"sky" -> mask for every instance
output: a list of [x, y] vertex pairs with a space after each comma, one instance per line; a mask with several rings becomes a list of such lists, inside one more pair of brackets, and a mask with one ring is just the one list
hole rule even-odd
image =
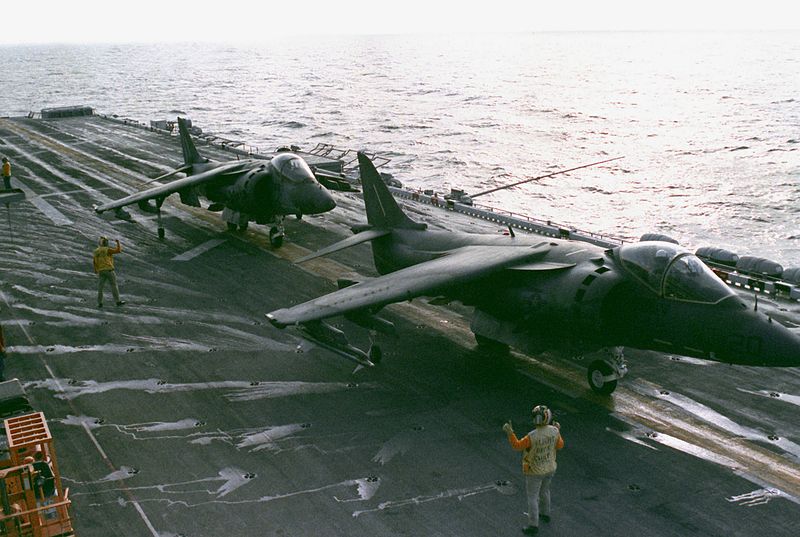
[[800, 29], [800, 0], [666, 0], [659, 2], [644, 0], [442, 0], [303, 0], [299, 1], [203, 0], [142, 0], [123, 2], [108, 0], [11, 0], [4, 3], [1, 15], [0, 44], [59, 43], [211, 41], [220, 42], [253, 42], [274, 40], [287, 35], [342, 34], [489, 33], [565, 31], [735, 30], [767, 30]]

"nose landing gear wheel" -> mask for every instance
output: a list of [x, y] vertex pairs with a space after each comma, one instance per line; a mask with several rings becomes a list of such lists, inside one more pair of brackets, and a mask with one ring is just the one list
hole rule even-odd
[[587, 376], [590, 387], [596, 393], [603, 395], [609, 395], [614, 391], [617, 385], [617, 379], [609, 380], [607, 379], [614, 374], [612, 367], [603, 360], [595, 360], [590, 365], [588, 369]]

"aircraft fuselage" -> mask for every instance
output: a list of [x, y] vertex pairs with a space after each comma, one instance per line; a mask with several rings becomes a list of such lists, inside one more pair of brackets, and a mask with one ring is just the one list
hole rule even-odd
[[[738, 364], [770, 366], [800, 366], [800, 338], [765, 315], [752, 310], [693, 256], [666, 243], [637, 243], [608, 251], [587, 243], [529, 236], [488, 235], [396, 229], [391, 235], [374, 241], [373, 246], [376, 268], [383, 274], [440, 257], [457, 248], [468, 245], [530, 246], [546, 241], [551, 247], [536, 266], [507, 269], [468, 283], [441, 289], [440, 294], [476, 307], [473, 329], [478, 334], [514, 346], [528, 349], [570, 346], [581, 349], [621, 346], [653, 350]], [[663, 267], [655, 266], [651, 280], [630, 259], [646, 264], [663, 254]]]
[[[329, 192], [320, 185], [311, 172], [299, 177], [288, 177], [271, 161], [250, 159], [241, 161], [241, 168], [221, 175], [218, 179], [199, 187], [201, 194], [213, 203], [220, 204], [234, 211], [248, 215], [249, 219], [262, 223], [270, 221], [278, 216], [289, 215], [317, 214], [328, 211], [335, 207], [335, 203]], [[200, 173], [219, 167], [218, 163], [212, 164], [195, 164], [193, 172]]]

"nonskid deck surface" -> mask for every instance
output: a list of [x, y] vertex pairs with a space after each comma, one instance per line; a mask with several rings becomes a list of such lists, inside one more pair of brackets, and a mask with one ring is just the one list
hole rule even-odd
[[[371, 273], [369, 249], [364, 245], [299, 268], [288, 261], [339, 238], [361, 210], [357, 196], [336, 194], [339, 208], [324, 217], [287, 222], [287, 244], [273, 252], [261, 226], [229, 235], [216, 214], [166, 203], [167, 239], [159, 242], [153, 217], [133, 210], [131, 223], [93, 214], [91, 205], [132, 192], [139, 184], [181, 163], [177, 139], [94, 117], [56, 120], [0, 120], [0, 152], [9, 155], [28, 199], [11, 207], [11, 230], [2, 214], [0, 316], [10, 348], [6, 374], [23, 380], [37, 408], [45, 412], [57, 441], [64, 484], [71, 488], [77, 535], [209, 536], [214, 535], [518, 535], [526, 505], [518, 455], [509, 448], [499, 426], [510, 417], [519, 433], [527, 430], [530, 407], [542, 401], [554, 409], [567, 441], [553, 488], [554, 517], [542, 535], [725, 535], [748, 534], [795, 535], [800, 506], [800, 423], [800, 373], [795, 369], [751, 369], [628, 350], [631, 373], [609, 400], [593, 396], [585, 385], [583, 360], [515, 354], [504, 359], [479, 355], [459, 310], [429, 306], [422, 300], [387, 307], [385, 315], [397, 323], [400, 338], [378, 337], [385, 358], [378, 368], [354, 372], [351, 363], [300, 338], [297, 332], [272, 328], [262, 314], [333, 290], [332, 279], [348, 272]], [[100, 234], [120, 239], [125, 251], [116, 260], [125, 306], [95, 308], [96, 278], [91, 270], [91, 253]], [[417, 217], [441, 228], [492, 229], [428, 207], [409, 206]], [[345, 321], [335, 321], [360, 346], [369, 343], [365, 331]], [[231, 159], [224, 151], [201, 147], [212, 159]], [[781, 312], [797, 323], [796, 311]]]

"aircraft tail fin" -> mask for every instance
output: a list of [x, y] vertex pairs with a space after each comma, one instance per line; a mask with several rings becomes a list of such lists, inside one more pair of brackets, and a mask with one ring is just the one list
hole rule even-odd
[[426, 224], [413, 221], [404, 213], [397, 203], [372, 162], [365, 154], [358, 152], [360, 174], [368, 221], [371, 226], [378, 229], [400, 228], [413, 229], [426, 229]]
[[200, 156], [191, 137], [189, 132], [188, 121], [184, 118], [179, 117], [177, 118], [185, 166], [208, 161]]

